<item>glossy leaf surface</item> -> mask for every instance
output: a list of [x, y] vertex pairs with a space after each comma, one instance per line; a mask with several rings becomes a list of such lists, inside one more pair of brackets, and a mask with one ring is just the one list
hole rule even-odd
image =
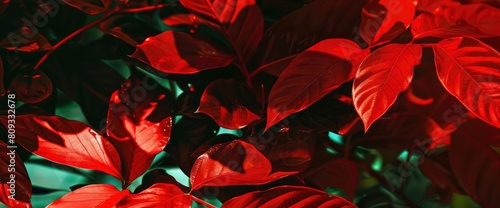
[[241, 207], [260, 207], [264, 208], [285, 207], [327, 207], [350, 208], [357, 207], [341, 197], [332, 195], [330, 196], [326, 193], [322, 191], [306, 187], [288, 186], [280, 186], [263, 191], [251, 192], [227, 201], [223, 204], [222, 208]]
[[370, 45], [375, 45], [387, 42], [391, 40], [408, 28], [413, 19], [415, 12], [415, 6], [411, 0], [379, 0], [377, 1], [372, 1], [363, 8], [362, 15], [362, 19], [360, 25], [360, 36]]
[[422, 13], [413, 21], [411, 30], [414, 37], [418, 39], [419, 38], [430, 37], [445, 38], [461, 36], [467, 36], [479, 38], [484, 37], [492, 37], [500, 35], [500, 9], [484, 4], [472, 4], [468, 5], [452, 6], [443, 7], [437, 14]]
[[170, 114], [170, 109], [168, 105], [169, 95], [161, 92], [160, 87], [157, 83], [152, 84], [148, 83], [147, 79], [141, 80], [137, 78], [133, 78], [128, 80], [123, 84], [123, 88], [115, 92], [111, 98], [106, 130], [110, 140], [117, 149], [124, 165], [123, 174], [127, 184], [131, 183], [134, 179], [141, 175], [148, 169], [154, 158], [158, 153], [162, 151], [170, 139], [172, 124], [172, 118]]
[[[116, 150], [111, 143], [95, 131], [86, 125], [77, 121], [72, 121], [56, 116], [22, 115], [24, 116], [16, 116], [16, 141], [29, 151], [35, 154], [55, 162], [76, 167], [101, 171], [120, 179], [122, 178], [120, 171], [120, 159]], [[7, 126], [7, 117], [0, 117], [2, 124]]]
[[71, 192], [65, 195], [59, 199], [53, 202], [46, 207], [51, 208], [74, 208], [77, 204], [81, 205], [85, 205], [87, 207], [94, 207], [99, 208], [112, 207], [118, 203], [123, 198], [130, 194], [129, 190], [120, 191], [112, 185], [106, 184], [94, 184], [92, 185], [88, 185]]
[[368, 55], [368, 52], [360, 49], [354, 42], [343, 39], [329, 39], [318, 43], [295, 57], [294, 59], [280, 75], [273, 87], [269, 95], [267, 129], [291, 114], [301, 111], [320, 99], [324, 96], [344, 83], [350, 81], [354, 76], [356, 68], [364, 57]]
[[500, 54], [495, 50], [478, 40], [470, 38], [458, 37], [460, 38], [452, 38], [443, 40], [433, 47], [435, 55], [436, 68], [439, 79], [447, 91], [455, 97], [472, 113], [484, 121], [500, 129], [500, 90], [500, 69]]
[[368, 130], [371, 124], [386, 112], [395, 101], [399, 93], [407, 89], [413, 77], [413, 67], [421, 62], [422, 47], [418, 45], [411, 45], [389, 44], [377, 50], [368, 56], [361, 64], [354, 80], [353, 91], [353, 95], [354, 105], [363, 122], [365, 127], [365, 131]]
[[144, 190], [139, 193], [130, 195], [123, 199], [116, 207], [120, 208], [131, 207], [141, 207], [158, 208], [165, 207], [180, 208], [184, 208], [191, 207], [192, 201], [192, 196], [186, 194], [180, 189], [176, 186], [172, 184], [158, 183]]

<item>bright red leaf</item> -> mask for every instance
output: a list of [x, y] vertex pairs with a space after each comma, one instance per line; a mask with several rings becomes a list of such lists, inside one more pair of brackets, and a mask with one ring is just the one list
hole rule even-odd
[[[12, 208], [21, 208], [32, 207], [30, 199], [31, 197], [32, 187], [29, 176], [23, 163], [20, 156], [17, 153], [15, 148], [8, 148], [8, 145], [2, 141], [0, 141], [0, 181], [1, 185], [0, 192], [0, 201], [6, 205]], [[14, 163], [10, 162], [14, 160]], [[13, 195], [13, 198], [9, 197]]]
[[497, 207], [500, 203], [500, 199], [496, 193], [499, 193], [500, 185], [500, 181], [498, 177], [500, 174], [500, 154], [488, 146], [479, 142], [473, 135], [459, 135], [461, 132], [456, 132], [452, 137], [453, 139], [450, 147], [449, 158], [452, 170], [459, 183], [468, 195], [479, 203], [483, 207]]
[[372, 1], [363, 8], [362, 15], [362, 20], [360, 26], [360, 36], [370, 45], [378, 45], [389, 41], [396, 37], [407, 29], [412, 21], [415, 13], [415, 2], [408, 0], [380, 0], [376, 1]]
[[370, 125], [384, 114], [395, 101], [399, 93], [407, 89], [413, 77], [413, 67], [421, 62], [422, 46], [411, 44], [406, 45], [398, 44], [389, 44], [375, 51], [366, 58], [360, 66], [355, 78], [353, 88], [353, 99], [355, 108], [363, 121], [365, 127], [365, 131], [369, 130]]
[[224, 67], [230, 64], [233, 59], [232, 55], [229, 54], [212, 40], [205, 40], [197, 36], [175, 31], [167, 31], [159, 35], [146, 39], [143, 44], [138, 45], [136, 50], [131, 56], [165, 73], [182, 74], [192, 74], [204, 70]]
[[485, 44], [475, 39], [463, 37], [457, 37], [443, 40], [433, 47], [435, 56], [436, 68], [439, 79], [447, 91], [454, 96], [472, 113], [484, 121], [500, 129], [500, 90], [500, 69], [500, 55], [497, 51]]
[[144, 190], [139, 193], [130, 195], [123, 199], [120, 203], [115, 206], [118, 208], [136, 207], [159, 208], [168, 207], [171, 208], [186, 208], [191, 207], [193, 198], [193, 196], [186, 194], [180, 189], [176, 186], [172, 184], [158, 183]]
[[169, 100], [168, 95], [161, 92], [158, 85], [153, 88], [146, 82], [131, 78], [123, 84], [123, 88], [115, 92], [111, 97], [107, 123], [107, 132], [109, 139], [117, 149], [122, 161], [123, 167], [122, 174], [127, 184], [129, 184], [135, 179], [147, 171], [155, 156], [162, 151], [170, 139], [170, 135], [172, 126], [172, 119], [167, 101]]
[[100, 208], [106, 208], [113, 207], [121, 200], [125, 197], [130, 194], [130, 191], [126, 189], [121, 191], [112, 185], [108, 184], [95, 184], [91, 185], [88, 185], [71, 192], [58, 199], [47, 206], [47, 208], [73, 208], [76, 206], [80, 206]]
[[469, 4], [471, 5], [449, 6], [442, 7], [440, 11], [434, 14], [424, 13], [421, 14], [413, 21], [411, 30], [413, 35], [416, 39], [427, 37], [445, 38], [461, 36], [467, 36], [479, 38], [484, 37], [492, 37], [500, 35], [500, 9], [484, 4]]
[[302, 52], [320, 41], [329, 38], [351, 38], [355, 25], [359, 21], [361, 10], [366, 1], [338, 0], [334, 1], [330, 0], [317, 0], [284, 17], [267, 29], [259, 46], [259, 53], [256, 54], [259, 63], [266, 64], [294, 54]]
[[235, 141], [215, 145], [205, 153], [198, 157], [191, 171], [190, 180], [192, 186], [192, 190], [196, 190], [204, 186], [222, 186], [245, 185], [264, 184], [289, 175], [295, 174], [297, 172], [280, 172], [270, 175], [272, 169], [271, 164], [267, 158], [252, 145], [240, 140], [233, 140]]
[[368, 55], [368, 51], [360, 49], [354, 42], [344, 39], [328, 39], [318, 43], [297, 56], [295, 58], [280, 75], [273, 87], [270, 93], [269, 98], [268, 113], [266, 129], [277, 123], [291, 114], [301, 111], [314, 103], [342, 84], [351, 80], [354, 76], [356, 69], [363, 58]]
[[[247, 95], [252, 95], [250, 89], [234, 79], [228, 80], [219, 79], [210, 83], [205, 89], [200, 100], [200, 105], [197, 112], [204, 113], [211, 117], [219, 126], [229, 129], [240, 129], [245, 127], [253, 121], [260, 119], [260, 116], [256, 113], [255, 104], [258, 101]], [[255, 108], [251, 108], [252, 105]]]
[[[116, 150], [110, 142], [86, 125], [77, 121], [67, 120], [57, 116], [22, 115], [16, 117], [16, 141], [29, 151], [35, 154], [57, 163], [82, 168], [101, 171], [109, 174], [119, 179], [122, 179], [120, 169], [120, 159]], [[1, 116], [1, 121], [4, 126], [8, 125], [7, 116]]]
[[263, 191], [258, 191], [252, 192], [230, 199], [223, 204], [222, 208], [242, 207], [255, 208], [253, 207], [265, 208], [288, 207], [322, 207], [355, 208], [356, 206], [343, 198], [325, 193], [325, 192], [307, 187], [295, 186], [279, 186]]
[[203, 25], [207, 21], [210, 26], [219, 31], [226, 37], [237, 51], [243, 60], [248, 62], [253, 56], [259, 43], [262, 38], [264, 25], [264, 18], [259, 8], [254, 0], [180, 0], [181, 4], [194, 14], [201, 18], [196, 20]]

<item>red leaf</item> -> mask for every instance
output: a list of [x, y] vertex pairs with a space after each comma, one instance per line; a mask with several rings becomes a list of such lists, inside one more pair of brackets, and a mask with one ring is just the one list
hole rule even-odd
[[500, 189], [500, 181], [498, 177], [500, 174], [500, 155], [487, 145], [481, 143], [474, 138], [467, 135], [459, 135], [461, 132], [457, 132], [452, 137], [453, 139], [450, 148], [449, 156], [451, 167], [460, 184], [468, 195], [479, 203], [483, 207], [497, 207], [500, 203], [500, 199], [496, 193], [499, 193]]
[[0, 58], [0, 96], [3, 96], [6, 91], [5, 92], [4, 81], [4, 77], [3, 79], [4, 74], [4, 70], [3, 63], [1, 57]]
[[265, 72], [271, 75], [278, 77], [286, 68], [293, 60], [297, 55], [292, 55], [272, 62], [261, 66], [253, 72], [250, 76], [252, 78], [256, 76], [258, 74], [262, 72]]
[[412, 21], [415, 14], [415, 2], [408, 0], [379, 0], [377, 1], [372, 1], [363, 8], [362, 14], [362, 18], [360, 26], [360, 36], [371, 46], [385, 43], [396, 37], [407, 29]]
[[8, 34], [0, 43], [0, 47], [4, 48], [8, 50], [18, 51], [25, 52], [39, 52], [48, 51], [53, 49], [53, 47], [43, 35], [39, 34], [37, 29], [32, 25], [29, 27], [24, 27], [19, 30], [13, 32]]
[[111, 0], [62, 0], [63, 2], [84, 12], [88, 14], [93, 15], [105, 12], [109, 9], [113, 1]]
[[187, 25], [188, 26], [194, 25], [196, 21], [196, 17], [194, 14], [188, 13], [189, 14], [182, 13], [178, 13], [180, 14], [175, 14], [162, 18], [163, 22], [167, 25], [172, 27], [181, 26]]
[[[208, 21], [210, 26], [219, 31], [226, 36], [243, 60], [248, 61], [252, 58], [263, 35], [264, 21], [263, 15], [254, 0], [180, 0], [181, 4], [197, 16]], [[205, 23], [205, 21], [198, 19], [198, 22]]]
[[500, 70], [500, 54], [492, 48], [476, 39], [461, 37], [443, 40], [433, 47], [437, 72], [439, 79], [448, 92], [454, 96], [470, 111], [475, 115], [484, 121], [500, 129], [500, 90]]
[[[421, 159], [422, 163], [419, 167], [423, 174], [432, 181], [432, 185], [436, 185], [441, 189], [447, 189], [450, 191], [464, 195], [466, 194], [462, 188], [459, 184], [456, 177], [452, 171], [450, 165], [449, 160], [449, 156], [448, 151], [445, 152], [438, 155], [430, 155], [426, 156]], [[433, 187], [431, 185], [428, 189]]]
[[260, 119], [259, 115], [253, 112], [257, 112], [254, 108], [250, 108], [250, 106], [258, 102], [254, 99], [251, 99], [252, 95], [251, 91], [235, 79], [228, 80], [218, 79], [218, 80], [211, 82], [206, 88], [201, 98], [200, 105], [197, 111], [208, 115], [220, 126], [229, 129], [240, 129], [245, 127], [253, 121]]
[[365, 131], [369, 130], [370, 125], [384, 114], [395, 101], [399, 93], [407, 89], [413, 76], [413, 67], [421, 62], [422, 48], [420, 45], [411, 44], [407, 45], [395, 44], [389, 44], [377, 50], [368, 56], [361, 64], [354, 80], [353, 91], [353, 99], [355, 108], [363, 121], [365, 127]]
[[281, 74], [271, 90], [269, 97], [268, 116], [266, 128], [267, 129], [291, 114], [301, 111], [320, 99], [324, 96], [344, 83], [352, 79], [356, 69], [362, 59], [368, 55], [368, 51], [360, 49], [354, 42], [344, 39], [328, 39], [318, 43], [297, 56], [287, 67]]
[[196, 36], [176, 31], [167, 31], [159, 35], [146, 39], [143, 44], [138, 45], [136, 50], [131, 56], [163, 72], [177, 74], [192, 74], [200, 71], [205, 70], [223, 67], [229, 65], [234, 58], [224, 50], [212, 43], [214, 40], [204, 40]]
[[263, 191], [258, 191], [252, 192], [230, 199], [223, 204], [222, 208], [235, 207], [244, 207], [251, 208], [255, 207], [264, 208], [287, 207], [327, 207], [350, 208], [355, 208], [356, 206], [343, 198], [333, 195], [329, 195], [325, 192], [307, 187], [295, 186], [279, 186]]
[[435, 13], [439, 12], [441, 7], [446, 6], [456, 6], [460, 5], [460, 3], [456, 1], [450, 0], [418, 0], [418, 3], [416, 9], [419, 11], [424, 11], [430, 13]]
[[10, 84], [9, 89], [16, 95], [16, 99], [22, 102], [30, 104], [38, 103], [48, 98], [52, 94], [53, 90], [53, 86], [51, 81], [47, 75], [41, 71], [37, 70], [38, 71], [31, 71], [27, 73], [21, 73], [15, 76], [12, 80]]
[[[119, 179], [123, 179], [120, 172], [120, 158], [114, 147], [104, 138], [92, 129], [86, 125], [77, 121], [67, 120], [63, 118], [56, 116], [21, 115], [16, 117], [16, 141], [29, 151], [37, 155], [57, 163], [82, 168], [101, 171], [109, 174]], [[1, 121], [4, 126], [8, 125], [7, 116], [0, 116]]]
[[270, 174], [272, 168], [269, 160], [252, 145], [240, 140], [233, 140], [235, 141], [215, 145], [205, 153], [198, 157], [191, 171], [190, 181], [192, 186], [192, 190], [196, 190], [204, 186], [223, 186], [264, 184], [295, 173], [293, 172]]
[[[13, 208], [21, 208], [32, 207], [30, 200], [32, 192], [32, 187], [30, 179], [25, 167], [19, 155], [14, 148], [9, 148], [6, 143], [0, 140], [0, 169], [0, 180], [1, 184], [0, 193], [0, 201], [6, 205]], [[8, 197], [13, 195], [13, 198]], [[11, 160], [15, 161], [13, 164]]]
[[122, 160], [123, 167], [122, 174], [126, 183], [129, 184], [140, 175], [147, 171], [155, 156], [162, 151], [170, 139], [170, 135], [172, 126], [172, 119], [167, 101], [168, 101], [167, 95], [159, 91], [159, 86], [151, 86], [146, 80], [142, 81], [130, 77], [123, 85], [123, 88], [113, 93], [111, 97], [107, 123], [107, 133], [110, 140], [116, 148]]
[[131, 193], [127, 189], [120, 191], [112, 185], [108, 184], [94, 184], [92, 185], [88, 185], [71, 192], [58, 199], [47, 206], [47, 208], [72, 208], [80, 206], [100, 208], [106, 208], [113, 207], [121, 200], [125, 197]]
[[457, 134], [454, 136], [458, 139], [464, 139], [461, 137], [473, 137], [482, 143], [486, 145], [490, 145], [500, 147], [500, 129], [496, 127], [489, 125], [481, 120], [479, 119], [471, 119], [461, 124], [457, 130]]
[[427, 37], [446, 38], [460, 36], [468, 36], [478, 38], [500, 36], [500, 9], [484, 4], [470, 4], [472, 5], [448, 6], [442, 7], [440, 11], [434, 14], [424, 13], [421, 14], [413, 21], [411, 30], [413, 35], [416, 39]]
[[356, 1], [348, 0], [317, 0], [284, 17], [274, 24], [265, 32], [264, 37], [259, 46], [260, 53], [255, 54], [259, 63], [264, 64], [301, 52], [321, 41], [328, 38], [348, 38], [352, 37], [353, 31], [356, 24], [359, 20], [362, 7], [366, 2], [365, 0]]
[[174, 208], [186, 208], [191, 207], [193, 196], [186, 194], [180, 189], [176, 186], [172, 184], [158, 183], [145, 190], [137, 194], [133, 194], [128, 196], [119, 202], [116, 206], [117, 208], [136, 207], [161, 208], [165, 207]]
[[346, 193], [348, 199], [352, 201], [354, 199], [356, 188], [358, 184], [358, 172], [356, 164], [346, 159], [340, 158], [322, 164], [321, 168], [316, 168], [311, 171], [305, 173], [305, 178], [322, 190], [324, 190], [327, 188], [338, 188], [342, 190]]

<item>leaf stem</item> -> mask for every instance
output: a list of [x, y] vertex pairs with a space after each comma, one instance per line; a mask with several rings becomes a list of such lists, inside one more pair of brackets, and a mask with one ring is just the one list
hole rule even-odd
[[138, 8], [132, 8], [120, 10], [117, 11], [117, 13], [132, 13], [143, 12], [150, 11], [166, 7], [172, 6], [174, 4], [170, 3], [166, 3], [168, 4], [160, 4], [149, 6]]
[[206, 206], [210, 208], [215, 208], [217, 207], [207, 202], [196, 197], [197, 196], [190, 195], [194, 201], [195, 201]]
[[71, 39], [88, 29], [102, 22], [103, 21], [118, 10], [118, 8], [116, 8], [103, 15], [103, 17], [88, 24], [75, 31], [61, 40], [56, 44], [54, 46], [52, 50], [48, 52], [40, 59], [36, 65], [35, 64], [34, 70], [37, 70], [46, 60], [50, 55], [54, 52], [62, 45]]

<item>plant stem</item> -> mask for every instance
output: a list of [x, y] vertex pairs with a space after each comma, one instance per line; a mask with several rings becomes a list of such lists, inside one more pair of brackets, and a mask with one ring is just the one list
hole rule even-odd
[[215, 208], [217, 207], [213, 205], [198, 198], [192, 195], [191, 194], [192, 199], [197, 202], [206, 206], [210, 208]]
[[166, 4], [161, 4], [149, 6], [138, 8], [132, 8], [120, 10], [117, 11], [117, 13], [132, 13], [143, 12], [150, 11], [166, 7], [172, 6], [174, 4], [168, 3]]
[[35, 64], [34, 70], [37, 70], [45, 61], [48, 57], [62, 45], [71, 39], [88, 29], [102, 22], [103, 21], [118, 10], [118, 8], [115, 8], [107, 13], [101, 18], [90, 23], [75, 31], [61, 40], [56, 44], [54, 46], [52, 50], [48, 52], [40, 59], [36, 65]]

